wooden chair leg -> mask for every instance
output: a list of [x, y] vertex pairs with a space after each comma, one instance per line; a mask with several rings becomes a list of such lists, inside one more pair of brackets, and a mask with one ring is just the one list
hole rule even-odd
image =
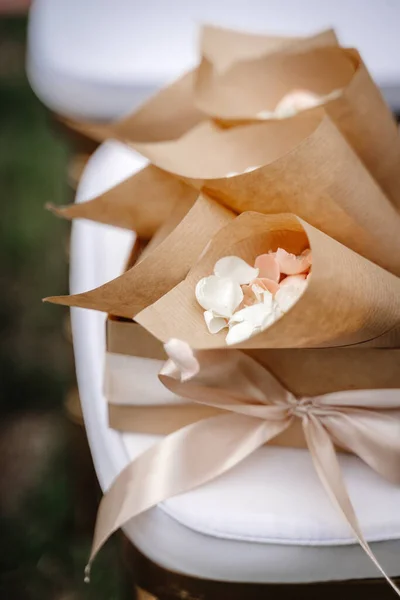
[[155, 596], [151, 595], [138, 587], [136, 587], [136, 600], [157, 600], [157, 598]]

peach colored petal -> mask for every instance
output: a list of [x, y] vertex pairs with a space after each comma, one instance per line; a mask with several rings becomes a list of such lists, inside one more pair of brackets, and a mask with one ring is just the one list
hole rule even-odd
[[255, 284], [261, 287], [262, 289], [267, 290], [274, 294], [278, 291], [279, 287], [279, 284], [275, 281], [271, 279], [267, 278], [256, 278], [253, 282], [253, 284]]
[[273, 253], [268, 254], [263, 254], [258, 256], [255, 260], [255, 268], [259, 268], [259, 279], [268, 279], [279, 283], [280, 273], [279, 265]]
[[240, 310], [245, 307], [253, 305], [257, 300], [257, 299], [252, 288], [252, 287], [251, 283], [250, 285], [242, 285], [243, 299], [241, 303], [238, 308], [238, 310]]
[[305, 250], [301, 253], [301, 256], [306, 256], [308, 259], [310, 266], [312, 265], [312, 252], [310, 248], [309, 248]]
[[275, 254], [280, 270], [281, 274], [291, 275], [295, 275], [300, 274], [305, 272], [309, 269], [310, 265], [310, 260], [308, 255], [303, 255], [297, 256], [288, 252], [282, 248], [278, 248]]

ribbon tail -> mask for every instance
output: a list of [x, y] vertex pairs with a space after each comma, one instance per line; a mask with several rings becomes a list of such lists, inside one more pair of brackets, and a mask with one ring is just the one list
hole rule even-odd
[[212, 480], [231, 469], [264, 444], [290, 426], [291, 419], [270, 422], [242, 415], [229, 414], [212, 417], [189, 425], [169, 435], [143, 453], [125, 468], [115, 480], [104, 496], [99, 507], [90, 559], [85, 571], [85, 581], [89, 581], [90, 567], [93, 560], [105, 541], [117, 530], [133, 518], [171, 497], [193, 489]]
[[374, 564], [396, 593], [400, 598], [400, 590], [388, 575], [378, 561], [364, 537], [353, 506], [347, 491], [333, 443], [328, 433], [320, 422], [314, 416], [310, 415], [303, 420], [303, 427], [306, 439], [316, 471], [330, 498], [337, 507], [349, 525], [360, 545]]

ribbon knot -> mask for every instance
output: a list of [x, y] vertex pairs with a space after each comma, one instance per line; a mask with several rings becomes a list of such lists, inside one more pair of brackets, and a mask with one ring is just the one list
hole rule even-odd
[[313, 399], [308, 397], [298, 399], [292, 396], [289, 401], [290, 406], [289, 410], [289, 414], [302, 419], [307, 416], [311, 414], [316, 413], [317, 415], [317, 410], [315, 405]]
[[335, 444], [357, 455], [379, 473], [394, 482], [400, 485], [400, 390], [353, 390], [312, 397], [297, 398], [277, 381], [270, 372], [248, 355], [236, 350], [193, 352], [187, 344], [178, 340], [172, 340], [164, 346], [171, 359], [163, 367], [159, 377], [162, 383], [177, 396], [220, 409], [219, 414], [192, 423], [172, 433], [150, 448], [125, 468], [113, 483], [100, 504], [89, 565], [100, 548], [110, 535], [134, 517], [171, 497], [191, 490], [212, 480], [226, 472], [291, 426], [295, 417], [301, 418], [304, 435], [317, 473], [324, 487], [346, 521], [361, 546], [399, 597], [400, 591], [379, 564], [363, 535], [343, 479], [335, 449]]

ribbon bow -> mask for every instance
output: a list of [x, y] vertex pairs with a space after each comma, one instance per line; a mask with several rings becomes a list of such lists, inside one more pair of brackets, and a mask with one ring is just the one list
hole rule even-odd
[[138, 457], [121, 472], [103, 498], [99, 509], [90, 560], [85, 574], [88, 580], [90, 565], [98, 551], [111, 534], [136, 516], [170, 497], [183, 493], [212, 480], [232, 468], [260, 447], [290, 427], [296, 419], [301, 419], [304, 435], [317, 473], [328, 494], [343, 516], [363, 549], [399, 596], [400, 591], [379, 564], [363, 535], [343, 480], [335, 449], [335, 444], [357, 455], [385, 478], [400, 485], [400, 392], [396, 390], [359, 390], [333, 393], [314, 397], [297, 398], [283, 387], [265, 368], [248, 355], [234, 350], [205, 351], [194, 353], [187, 344], [178, 340], [171, 340], [164, 346], [170, 358], [161, 371], [159, 377], [163, 384], [177, 395], [227, 412], [191, 424], [167, 436]]

